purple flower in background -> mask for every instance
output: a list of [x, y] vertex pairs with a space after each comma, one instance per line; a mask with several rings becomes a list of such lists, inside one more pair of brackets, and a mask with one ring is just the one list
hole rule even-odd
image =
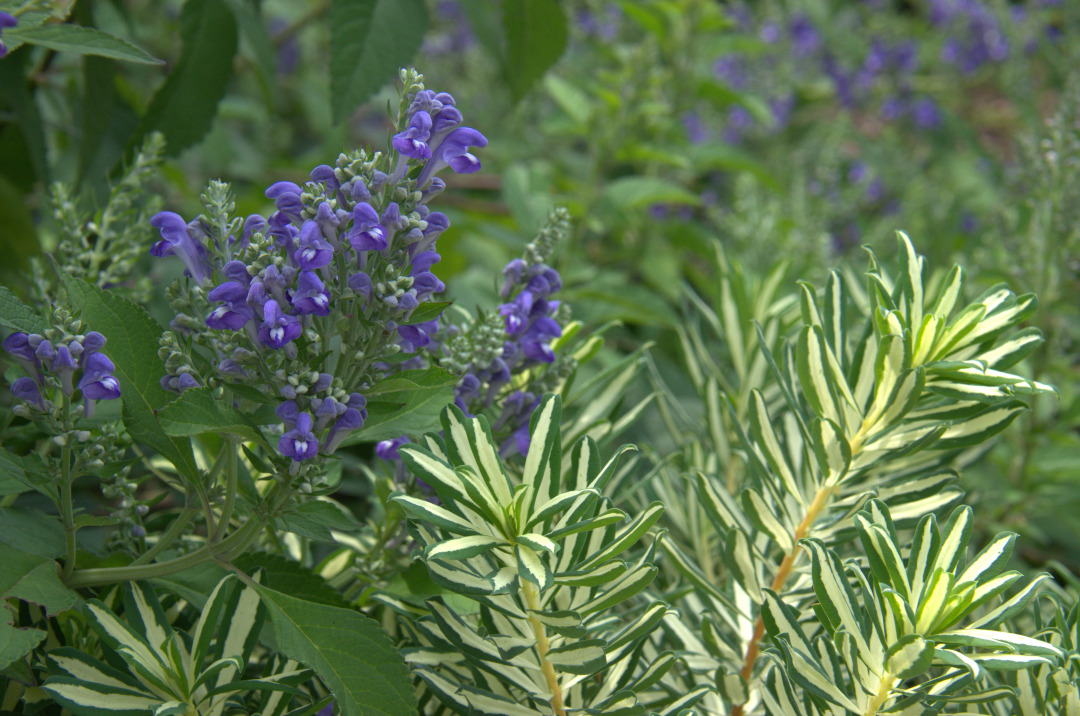
[[942, 117], [941, 112], [937, 104], [931, 99], [927, 97], [923, 97], [916, 102], [912, 109], [912, 119], [916, 127], [923, 129], [932, 129], [941, 125], [942, 121]]
[[411, 442], [407, 435], [403, 435], [399, 437], [391, 440], [385, 440], [381, 441], [376, 444], [375, 453], [378, 458], [388, 461], [396, 461], [401, 459], [399, 448], [403, 445]]
[[313, 418], [308, 412], [299, 412], [295, 419], [294, 427], [282, 435], [277, 446], [282, 455], [290, 457], [296, 462], [311, 458], [317, 454], [319, 447], [319, 442], [312, 432]]
[[[0, 12], [0, 33], [4, 29], [15, 27], [18, 23], [17, 18], [10, 14], [5, 12]], [[0, 41], [0, 59], [7, 55], [8, 50], [2, 41]]]
[[172, 212], [162, 211], [151, 218], [151, 225], [159, 230], [163, 239], [151, 247], [150, 254], [155, 257], [176, 256], [184, 263], [187, 272], [199, 285], [209, 277], [211, 271], [208, 261], [206, 248], [192, 236], [188, 226], [179, 215]]
[[806, 57], [817, 51], [821, 44], [820, 34], [808, 17], [799, 13], [793, 17], [789, 25], [789, 32], [792, 42], [793, 53], [797, 57]]
[[708, 140], [709, 136], [708, 130], [704, 122], [699, 114], [695, 112], [688, 112], [683, 114], [681, 119], [689, 141], [693, 144], [697, 144], [702, 143]]
[[747, 88], [748, 82], [745, 57], [735, 54], [725, 54], [715, 61], [713, 68], [714, 75], [725, 82], [731, 88], [740, 90]]

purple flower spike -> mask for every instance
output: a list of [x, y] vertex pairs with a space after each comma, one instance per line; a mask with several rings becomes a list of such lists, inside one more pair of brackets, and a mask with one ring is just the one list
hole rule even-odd
[[[0, 12], [0, 30], [15, 27], [18, 23], [17, 18], [10, 14], [5, 12]], [[1, 40], [0, 42], [0, 58], [3, 58], [8, 52], [7, 48]]]
[[371, 250], [380, 251], [387, 248], [387, 230], [380, 222], [378, 214], [372, 206], [364, 201], [354, 207], [352, 215], [353, 219], [353, 227], [349, 235], [350, 243], [354, 250], [358, 252]]
[[458, 127], [449, 133], [433, 151], [432, 156], [425, 165], [423, 170], [417, 179], [416, 186], [422, 189], [432, 177], [448, 165], [457, 173], [471, 173], [479, 170], [481, 166], [480, 160], [468, 151], [472, 147], [482, 148], [487, 146], [487, 139], [478, 131], [469, 127]]
[[292, 294], [291, 301], [296, 310], [302, 314], [314, 314], [320, 316], [329, 315], [329, 296], [323, 283], [313, 271], [300, 271], [298, 283], [298, 290]]
[[14, 396], [24, 401], [36, 409], [43, 412], [46, 411], [46, 406], [37, 384], [32, 378], [24, 377], [16, 380], [11, 386], [10, 390]]
[[74, 393], [74, 388], [72, 382], [72, 378], [74, 373], [78, 367], [78, 361], [71, 354], [68, 346], [61, 346], [56, 350], [56, 354], [51, 363], [50, 370], [60, 378], [63, 393], [69, 397]]
[[412, 117], [406, 130], [395, 135], [392, 141], [392, 146], [401, 154], [416, 159], [428, 159], [431, 155], [431, 149], [427, 142], [431, 135], [432, 123], [432, 117], [425, 111], [418, 111]]
[[314, 221], [309, 220], [304, 223], [300, 233], [299, 248], [293, 253], [293, 258], [301, 268], [311, 270], [325, 267], [333, 261], [333, 247], [323, 238], [318, 224]]
[[313, 418], [308, 412], [301, 412], [297, 416], [294, 428], [282, 435], [278, 445], [281, 454], [292, 459], [297, 462], [314, 457], [318, 453], [319, 443], [312, 431]]
[[283, 313], [275, 300], [269, 298], [263, 306], [263, 315], [264, 319], [258, 330], [258, 339], [266, 345], [275, 349], [280, 349], [300, 336], [302, 332], [302, 328], [297, 318]]
[[151, 225], [160, 231], [162, 239], [151, 247], [150, 254], [155, 257], [176, 256], [184, 263], [187, 272], [198, 284], [202, 284], [210, 275], [210, 267], [208, 261], [206, 248], [192, 237], [187, 225], [177, 213], [162, 211], [151, 218]]
[[84, 397], [91, 400], [115, 399], [120, 397], [120, 389], [118, 380], [112, 375], [115, 368], [110, 359], [102, 353], [96, 353], [88, 357], [83, 375], [79, 382], [78, 387], [83, 393]]

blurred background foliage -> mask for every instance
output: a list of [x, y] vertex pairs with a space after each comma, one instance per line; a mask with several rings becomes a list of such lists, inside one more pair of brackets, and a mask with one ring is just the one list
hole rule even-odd
[[[165, 160], [144, 201], [192, 216], [205, 176], [233, 181], [240, 214], [266, 209], [265, 186], [276, 180], [303, 181], [309, 168], [358, 145], [385, 146], [391, 126], [386, 112], [398, 66], [416, 65], [432, 87], [447, 88], [489, 140], [482, 173], [453, 177], [441, 202], [453, 225], [441, 241], [440, 275], [463, 307], [497, 305], [498, 273], [556, 204], [568, 206], [575, 223], [555, 259], [576, 317], [594, 327], [616, 319], [603, 355], [608, 366], [650, 342], [653, 381], [638, 380], [640, 396], [656, 390], [691, 417], [704, 411], [685, 362], [676, 326], [697, 325], [701, 302], [722, 314], [731, 275], [748, 287], [770, 275], [789, 294], [797, 277], [822, 285], [830, 265], [857, 275], [866, 260], [859, 247], [866, 243], [891, 265], [895, 228], [905, 230], [938, 271], [958, 262], [971, 267], [972, 295], [1003, 280], [1016, 292], [1037, 291], [1041, 306], [1031, 321], [1048, 339], [1021, 372], [1058, 387], [1059, 397], [1035, 397], [1029, 410], [960, 479], [986, 536], [1005, 529], [1022, 533], [1020, 559], [1040, 569], [1057, 562], [1080, 574], [1080, 402], [1077, 391], [1080, 284], [1080, 77], [1076, 76], [1080, 4], [1054, 0], [798, 0], [743, 3], [708, 0], [339, 0], [299, 3], [282, 0], [85, 0], [48, 3], [0, 0], [0, 11], [28, 11], [2, 36], [10, 52], [0, 62], [0, 218], [4, 283], [29, 289], [28, 257], [52, 249], [71, 224], [52, 215], [49, 187], [58, 180], [73, 187], [88, 242], [104, 235], [96, 210], [150, 131], [165, 135]], [[647, 412], [629, 436], [664, 454], [662, 411]], [[55, 39], [57, 23], [97, 29], [122, 44], [89, 45]], [[702, 345], [722, 367], [737, 351], [722, 330]], [[157, 283], [165, 278], [146, 258], [142, 273]]]

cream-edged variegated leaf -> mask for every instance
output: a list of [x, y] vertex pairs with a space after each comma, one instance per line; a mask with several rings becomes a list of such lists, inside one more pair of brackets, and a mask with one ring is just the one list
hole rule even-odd
[[658, 571], [656, 567], [649, 565], [641, 565], [627, 572], [611, 585], [602, 590], [596, 598], [586, 603], [577, 609], [582, 615], [588, 615], [612, 607], [625, 601], [647, 587], [654, 579]]
[[435, 505], [428, 501], [406, 495], [402, 493], [393, 493], [390, 498], [401, 506], [409, 516], [432, 523], [452, 533], [463, 535], [475, 535], [478, 531], [475, 526], [464, 518], [440, 506]]
[[607, 666], [605, 647], [606, 641], [599, 639], [584, 639], [553, 648], [547, 653], [547, 658], [557, 671], [579, 675], [590, 675], [598, 672]]
[[537, 553], [545, 551], [549, 553], [554, 554], [559, 551], [559, 546], [556, 542], [541, 534], [534, 532], [516, 536], [515, 540], [517, 543], [525, 545]]
[[712, 520], [717, 532], [723, 533], [732, 528], [737, 527], [746, 532], [751, 531], [751, 527], [736, 499], [722, 485], [714, 484], [714, 480], [699, 471], [695, 476], [694, 484], [699, 498], [707, 514]]
[[143, 692], [143, 687], [129, 675], [115, 669], [85, 653], [71, 647], [59, 647], [47, 651], [46, 659], [50, 672], [59, 675], [65, 675], [82, 682], [92, 683], [122, 691]]
[[456, 712], [483, 714], [487, 716], [536, 716], [537, 712], [533, 707], [521, 704], [516, 701], [449, 680], [430, 668], [416, 668], [415, 672], [438, 697], [443, 703], [454, 704]]
[[1017, 537], [1016, 533], [999, 533], [978, 555], [968, 562], [965, 569], [958, 579], [958, 585], [967, 582], [991, 578], [1000, 572], [1006, 565], [1011, 557], [1014, 544]]
[[1044, 656], [1057, 662], [1066, 657], [1066, 653], [1062, 648], [1038, 639], [1008, 632], [968, 628], [939, 633], [934, 636], [938, 642], [943, 643], [994, 649], [1012, 653]]
[[614, 650], [648, 636], [660, 621], [671, 612], [667, 604], [660, 602], [652, 604], [647, 608], [632, 622], [610, 639], [608, 646], [609, 650]]
[[507, 506], [511, 503], [513, 487], [503, 468], [487, 422], [483, 417], [473, 419], [467, 418], [456, 405], [450, 403], [442, 413], [442, 420], [450, 462], [458, 466], [466, 466], [481, 478], [480, 485], [490, 496], [492, 502], [503, 507]]
[[100, 684], [83, 682], [70, 677], [52, 676], [43, 687], [55, 701], [80, 716], [143, 716], [163, 702], [160, 698], [143, 693], [118, 689]]
[[629, 523], [616, 532], [615, 536], [600, 550], [578, 565], [578, 569], [584, 570], [604, 563], [613, 559], [642, 538], [664, 512], [663, 503], [653, 502]]
[[838, 688], [835, 682], [830, 676], [813, 657], [798, 650], [783, 639], [778, 640], [786, 663], [788, 676], [801, 687], [815, 695], [850, 711], [857, 714], [862, 712], [854, 702]]
[[535, 512], [531, 513], [524, 525], [524, 529], [531, 529], [537, 525], [553, 518], [561, 512], [565, 511], [580, 498], [590, 497], [597, 500], [601, 494], [593, 489], [587, 489], [564, 492], [537, 506]]
[[497, 546], [510, 544], [504, 539], [481, 535], [469, 535], [448, 540], [428, 546], [425, 552], [425, 559], [457, 560], [470, 558], [484, 553]]
[[886, 669], [893, 676], [902, 681], [913, 678], [920, 675], [930, 668], [934, 655], [935, 648], [933, 642], [928, 641], [918, 634], [909, 634], [900, 638], [890, 646], [886, 654]]
[[131, 582], [124, 585], [123, 591], [124, 611], [126, 621], [137, 633], [141, 634], [152, 648], [161, 649], [165, 642], [174, 632], [166, 617], [158, 599], [152, 588], [143, 583]]
[[470, 499], [461, 478], [447, 462], [444, 458], [436, 456], [424, 448], [410, 444], [400, 446], [400, 451], [403, 461], [410, 471], [430, 486], [445, 499], [451, 498], [458, 501]]
[[794, 527], [788, 524], [783, 510], [777, 504], [768, 502], [762, 495], [752, 488], [748, 488], [741, 494], [741, 501], [746, 515], [758, 530], [766, 534], [786, 553], [790, 552], [795, 544], [792, 538]]
[[761, 573], [763, 561], [756, 555], [747, 535], [738, 529], [732, 529], [728, 533], [724, 551], [724, 560], [734, 579], [747, 594], [753, 602], [760, 603], [763, 599], [761, 591], [763, 577]]
[[522, 476], [523, 483], [531, 485], [534, 490], [533, 496], [534, 504], [542, 504], [560, 492], [561, 442], [560, 422], [561, 418], [561, 400], [557, 395], [549, 394], [542, 399], [540, 404], [534, 411], [531, 419], [529, 448]]
[[522, 579], [536, 584], [541, 591], [546, 589], [552, 584], [554, 576], [550, 567], [546, 561], [532, 549], [521, 544], [517, 544], [513, 548], [518, 567], [518, 575]]
[[619, 561], [613, 561], [591, 569], [571, 572], [563, 572], [555, 574], [555, 583], [572, 587], [591, 587], [605, 584], [619, 577], [627, 571], [626, 563]]
[[119, 652], [122, 648], [129, 656], [129, 663], [138, 663], [153, 674], [160, 674], [167, 670], [167, 660], [164, 654], [151, 648], [142, 637], [133, 631], [128, 625], [121, 621], [99, 601], [93, 599], [86, 602], [85, 612], [91, 624], [109, 647]]
[[1043, 587], [1043, 583], [1051, 579], [1046, 573], [1038, 575], [1022, 589], [995, 609], [975, 619], [969, 623], [969, 628], [984, 628], [995, 627], [1023, 611]]

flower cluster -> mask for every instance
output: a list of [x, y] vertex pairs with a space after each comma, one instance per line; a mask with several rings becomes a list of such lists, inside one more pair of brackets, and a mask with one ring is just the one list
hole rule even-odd
[[213, 181], [203, 199], [208, 212], [189, 223], [173, 212], [162, 212], [152, 219], [162, 238], [150, 251], [156, 257], [179, 257], [192, 281], [172, 290], [173, 307], [178, 312], [161, 351], [168, 371], [162, 386], [181, 392], [194, 386], [246, 385], [273, 396], [285, 431], [279, 442], [279, 453], [296, 464], [333, 451], [349, 433], [362, 427], [366, 417], [364, 391], [399, 363], [388, 365], [384, 359], [393, 353], [418, 351], [429, 344], [437, 323], [411, 321], [412, 312], [445, 287], [431, 269], [440, 259], [435, 242], [450, 224], [445, 214], [429, 210], [428, 202], [446, 187], [437, 174], [448, 166], [457, 173], [471, 173], [481, 166], [469, 149], [487, 145], [482, 133], [462, 125], [462, 116], [451, 95], [427, 90], [416, 71], [402, 71], [404, 95], [389, 153], [360, 151], [340, 154], [334, 166], [315, 166], [307, 183], [275, 182], [265, 192], [277, 210], [266, 217], [232, 218], [233, 203], [227, 186]]
[[120, 385], [114, 374], [114, 364], [102, 351], [107, 339], [97, 331], [80, 332], [84, 327], [81, 321], [58, 311], [59, 325], [47, 329], [44, 334], [17, 332], [10, 335], [3, 341], [3, 349], [23, 366], [29, 376], [17, 379], [11, 386], [11, 392], [23, 402], [14, 409], [17, 414], [27, 417], [33, 411], [52, 414], [56, 405], [48, 398], [54, 390], [60, 390], [66, 399], [74, 397], [77, 391], [81, 396], [84, 416], [88, 418], [94, 415], [96, 401], [120, 398]]

